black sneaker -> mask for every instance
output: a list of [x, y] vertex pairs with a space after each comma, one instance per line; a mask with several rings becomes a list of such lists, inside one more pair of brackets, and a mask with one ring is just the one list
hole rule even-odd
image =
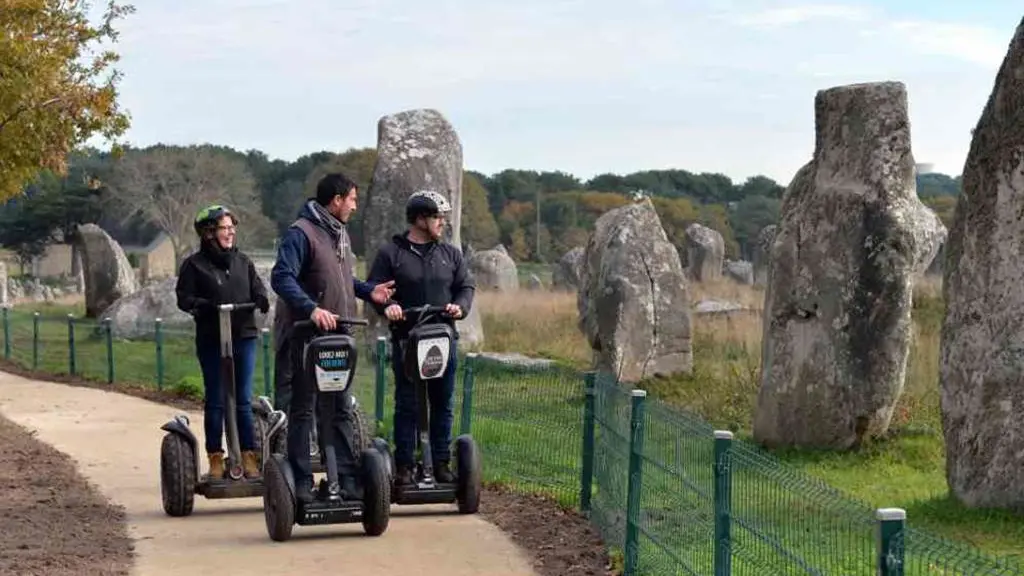
[[434, 476], [437, 483], [453, 483], [455, 479], [449, 467], [449, 463], [446, 461], [442, 461], [434, 466]]

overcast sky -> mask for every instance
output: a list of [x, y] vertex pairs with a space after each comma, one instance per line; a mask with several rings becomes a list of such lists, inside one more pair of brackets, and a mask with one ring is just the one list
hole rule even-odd
[[137, 11], [121, 24], [122, 101], [134, 123], [126, 138], [135, 145], [213, 142], [289, 160], [312, 151], [374, 146], [379, 116], [411, 108], [432, 107], [444, 112], [461, 136], [466, 168], [491, 173], [507, 168], [563, 170], [585, 179], [598, 173], [667, 168], [721, 172], [737, 180], [761, 173], [786, 183], [813, 151], [813, 99], [816, 90], [852, 82], [898, 80], [908, 85], [915, 159], [948, 174], [960, 174], [974, 126], [1015, 29], [1024, 13], [1019, 0], [948, 1], [903, 0], [809, 3], [763, 0], [133, 0]]

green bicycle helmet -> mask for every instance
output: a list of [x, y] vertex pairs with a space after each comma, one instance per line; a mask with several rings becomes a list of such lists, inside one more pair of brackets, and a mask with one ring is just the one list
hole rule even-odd
[[202, 236], [204, 232], [215, 227], [218, 221], [225, 216], [229, 216], [235, 224], [238, 220], [231, 211], [226, 207], [222, 205], [212, 205], [204, 208], [199, 211], [194, 221], [194, 228], [197, 234]]

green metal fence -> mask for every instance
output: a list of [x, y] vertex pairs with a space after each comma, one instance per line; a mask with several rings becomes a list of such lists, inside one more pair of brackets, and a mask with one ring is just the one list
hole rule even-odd
[[[717, 430], [694, 415], [647, 397], [645, 391], [626, 388], [609, 376], [548, 365], [537, 366], [472, 355], [460, 357], [455, 409], [456, 432], [471, 432], [483, 449], [486, 479], [522, 492], [542, 493], [587, 515], [610, 547], [622, 551], [625, 575], [900, 575], [1024, 575], [1021, 565], [908, 527], [905, 510], [871, 508], [786, 465], [752, 445], [734, 439], [730, 432]], [[131, 340], [114, 338], [109, 322], [84, 320], [71, 316], [56, 318], [3, 309], [3, 358], [27, 368], [58, 374], [73, 374], [99, 381], [134, 383], [202, 397], [202, 382], [190, 330], [170, 329], [158, 322]], [[359, 370], [354, 391], [361, 405], [377, 419], [382, 434], [390, 437], [393, 394], [384, 341], [377, 341], [360, 355], [376, 365]], [[272, 396], [273, 352], [265, 330], [254, 382], [255, 393]]]

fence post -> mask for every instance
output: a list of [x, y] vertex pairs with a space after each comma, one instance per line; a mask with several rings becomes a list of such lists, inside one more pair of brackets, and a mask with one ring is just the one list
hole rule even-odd
[[2, 310], [3, 322], [4, 348], [4, 356], [5, 360], [9, 360], [12, 354], [11, 350], [10, 335], [10, 325], [9, 308], [5, 305]]
[[384, 414], [384, 403], [386, 388], [386, 374], [387, 338], [384, 336], [377, 336], [375, 343], [375, 418], [378, 430], [383, 426]]
[[639, 530], [642, 488], [642, 462], [645, 422], [645, 409], [646, 390], [635, 389], [631, 391], [630, 444], [630, 451], [628, 475], [626, 521], [624, 576], [634, 576], [638, 573], [639, 553]]
[[596, 380], [596, 372], [586, 372], [584, 376], [584, 409], [581, 482], [580, 491], [580, 509], [583, 514], [589, 516], [591, 509], [594, 463], [595, 428]]
[[734, 436], [732, 432], [725, 430], [715, 430], [714, 435], [714, 485], [713, 489], [715, 528], [714, 553], [714, 576], [731, 576], [731, 477], [730, 454]]
[[157, 384], [158, 390], [162, 391], [164, 382], [163, 344], [162, 318], [155, 318], [155, 336]]
[[40, 312], [33, 312], [33, 334], [32, 357], [32, 366], [33, 370], [37, 370], [39, 361], [39, 343], [40, 321]]
[[898, 508], [884, 508], [876, 510], [877, 528], [877, 575], [882, 576], [904, 576], [904, 532], [906, 521], [906, 510]]
[[103, 321], [106, 347], [107, 363], [107, 380], [109, 384], [113, 384], [115, 377], [115, 366], [112, 337], [112, 322], [110, 318], [104, 318]]
[[76, 375], [75, 333], [74, 324], [74, 315], [70, 313], [67, 316], [68, 335], [69, 371], [70, 375]]
[[471, 434], [472, 412], [472, 400], [474, 380], [474, 365], [479, 353], [471, 352], [466, 355], [466, 363], [464, 371], [463, 384], [463, 393], [461, 411], [461, 434]]
[[271, 367], [270, 340], [270, 330], [264, 327], [261, 331], [262, 353], [262, 358], [263, 376], [264, 384], [263, 388], [264, 396], [270, 397]]

